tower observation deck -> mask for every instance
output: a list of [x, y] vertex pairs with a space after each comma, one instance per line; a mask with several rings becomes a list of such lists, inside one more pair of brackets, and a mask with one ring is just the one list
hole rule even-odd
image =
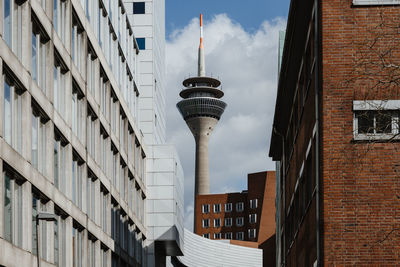
[[196, 144], [195, 165], [195, 209], [196, 207], [196, 195], [200, 195], [209, 194], [210, 181], [209, 176], [208, 144], [209, 138], [224, 111], [226, 107], [226, 103], [219, 99], [225, 95], [220, 88], [221, 82], [217, 79], [211, 77], [207, 77], [205, 73], [204, 47], [203, 42], [203, 26], [202, 15], [200, 15], [200, 43], [198, 57], [198, 76], [185, 79], [183, 82], [184, 89], [180, 92], [180, 96], [184, 99], [177, 103], [177, 107], [192, 133], [195, 139]]

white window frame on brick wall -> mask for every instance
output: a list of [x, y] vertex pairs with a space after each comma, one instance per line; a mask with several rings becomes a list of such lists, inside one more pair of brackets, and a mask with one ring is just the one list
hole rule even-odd
[[220, 213], [221, 211], [221, 204], [213, 204], [213, 209], [214, 213]]
[[249, 214], [249, 223], [252, 224], [256, 223], [257, 221], [257, 214]]
[[205, 228], [209, 228], [210, 224], [209, 219], [202, 219], [202, 227]]
[[231, 227], [232, 225], [232, 218], [225, 218], [224, 221], [224, 226], [227, 227]]
[[244, 225], [244, 218], [242, 217], [237, 217], [236, 220], [236, 226], [240, 227]]
[[210, 209], [210, 205], [208, 204], [203, 204], [202, 207], [202, 213], [209, 213]]
[[236, 204], [236, 211], [239, 212], [243, 212], [244, 210], [244, 202], [239, 202], [237, 203]]
[[248, 232], [248, 238], [251, 239], [256, 238], [256, 229], [249, 229]]
[[256, 209], [258, 206], [258, 199], [251, 199], [249, 203], [250, 204], [250, 208], [252, 209]]
[[226, 233], [225, 234], [225, 239], [232, 239], [232, 232], [228, 232]]
[[219, 218], [215, 218], [214, 221], [214, 227], [217, 228], [221, 227], [221, 219]]
[[226, 203], [225, 206], [225, 212], [232, 212], [232, 203]]
[[236, 240], [244, 240], [244, 232], [237, 232], [236, 235]]
[[353, 5], [393, 5], [400, 4], [400, 0], [353, 0]]
[[207, 233], [203, 234], [204, 239], [205, 238], [208, 238], [209, 240], [209, 233]]
[[214, 233], [214, 239], [221, 239], [221, 233]]
[[[365, 140], [385, 140], [400, 139], [399, 132], [399, 122], [400, 100], [353, 100], [353, 132], [354, 140], [360, 141]], [[359, 133], [359, 120], [362, 116], [366, 116], [366, 112], [371, 112], [371, 116], [373, 116], [373, 124], [372, 132], [368, 133]], [[390, 133], [381, 133], [377, 132], [377, 119], [379, 114], [383, 114], [391, 117], [391, 128]]]

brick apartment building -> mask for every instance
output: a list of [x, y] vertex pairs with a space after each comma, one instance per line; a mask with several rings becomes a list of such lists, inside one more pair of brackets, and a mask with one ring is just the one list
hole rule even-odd
[[373, 1], [369, 0], [291, 0], [280, 74], [270, 150], [270, 156], [278, 162], [277, 205], [277, 266], [400, 266], [400, 208], [399, 119], [400, 97], [399, 93], [400, 61], [400, 0]]
[[271, 266], [275, 261], [275, 194], [276, 190], [275, 183], [276, 177], [274, 171], [263, 172], [248, 174], [248, 190], [240, 192], [222, 194], [196, 195], [197, 205], [195, 210], [199, 212], [196, 217], [196, 234], [211, 239], [230, 239], [232, 244], [245, 246], [262, 248], [263, 252], [264, 266]]

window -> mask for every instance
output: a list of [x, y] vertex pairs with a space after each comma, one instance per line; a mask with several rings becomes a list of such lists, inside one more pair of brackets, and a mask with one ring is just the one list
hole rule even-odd
[[111, 97], [111, 116], [110, 120], [111, 126], [111, 130], [115, 133], [113, 134], [117, 134], [117, 119], [118, 119], [117, 115], [119, 106], [117, 97], [116, 96], [114, 93], [115, 92], [112, 92]]
[[221, 233], [214, 233], [214, 239], [221, 239]]
[[244, 203], [243, 202], [240, 202], [236, 203], [236, 211], [239, 212], [243, 212], [244, 208]]
[[46, 51], [47, 43], [49, 39], [45, 33], [33, 12], [32, 14], [32, 70], [31, 74], [33, 79], [36, 83], [42, 90], [46, 94]]
[[72, 245], [73, 267], [82, 267], [83, 249], [83, 231], [78, 229], [76, 226], [73, 226], [72, 231]]
[[384, 101], [376, 100], [371, 100], [369, 101], [353, 101], [353, 109], [355, 114], [354, 119], [354, 137], [356, 140], [385, 139], [398, 138], [396, 136], [399, 132], [399, 114], [398, 110], [400, 107], [400, 100], [388, 100]]
[[133, 5], [133, 14], [145, 14], [145, 2], [134, 2]]
[[[41, 198], [41, 194], [37, 191], [32, 190], [32, 250], [33, 254], [37, 255], [37, 238], [36, 219], [36, 215], [40, 212], [47, 212], [46, 203], [48, 200]], [[48, 242], [47, 237], [47, 222], [45, 221], [39, 221], [40, 234], [40, 238], [41, 244], [38, 244], [41, 246], [40, 249], [41, 254], [40, 257], [45, 260], [48, 260], [47, 251], [47, 246]]]
[[96, 160], [96, 136], [97, 138], [96, 129], [96, 122], [97, 118], [92, 108], [91, 108], [88, 103], [87, 114], [87, 122], [86, 137], [86, 141], [87, 149], [92, 159]]
[[353, 5], [391, 5], [400, 4], [400, 0], [353, 0]]
[[250, 209], [256, 209], [258, 205], [258, 199], [254, 199], [250, 200]]
[[[10, 242], [19, 247], [22, 247], [23, 233], [24, 235], [23, 224], [23, 210], [22, 206], [23, 201], [22, 182], [13, 172], [6, 169], [3, 173], [3, 182], [4, 180], [3, 189], [3, 226], [4, 224], [3, 233], [3, 237]], [[3, 164], [3, 168], [5, 167]]]
[[32, 164], [38, 171], [44, 175], [46, 175], [46, 167], [47, 163], [46, 156], [46, 145], [47, 141], [46, 134], [46, 124], [48, 120], [47, 118], [43, 116], [43, 112], [40, 112], [36, 107], [32, 106], [32, 127], [31, 158]]
[[117, 175], [118, 171], [119, 159], [118, 151], [114, 144], [112, 142], [111, 144], [112, 162], [112, 170], [111, 168], [112, 174], [112, 179], [111, 181], [113, 186], [117, 188]]
[[256, 229], [249, 229], [248, 231], [248, 235], [249, 239], [257, 238], [256, 237]]
[[3, 25], [3, 37], [8, 46], [11, 48], [14, 53], [16, 53], [17, 57], [21, 59], [22, 51], [22, 6], [18, 5], [16, 1], [10, 0], [4, 0], [3, 3], [4, 16]]
[[249, 223], [253, 224], [257, 222], [257, 214], [250, 214], [249, 217]]
[[105, 187], [102, 186], [101, 188], [101, 192], [100, 197], [101, 197], [100, 202], [100, 225], [103, 231], [107, 233], [108, 233], [107, 225], [108, 213], [108, 193], [105, 188]]
[[125, 148], [125, 152], [127, 148], [126, 137], [128, 130], [127, 132], [127, 127], [126, 116], [122, 111], [122, 107], [120, 107], [121, 112], [120, 113], [120, 125], [119, 129], [120, 133], [120, 142], [123, 148]]
[[203, 204], [202, 207], [202, 213], [209, 213], [209, 211], [210, 205], [208, 204]]
[[82, 186], [83, 166], [83, 162], [74, 152], [73, 156], [72, 167], [72, 199], [73, 203], [81, 209], [82, 209]]
[[96, 251], [96, 246], [95, 244], [96, 240], [94, 239], [89, 239], [88, 242], [88, 267], [95, 267]]
[[53, 0], [54, 5], [53, 6], [53, 23], [55, 30], [57, 33], [62, 42], [65, 44], [66, 38], [66, 19], [67, 17], [66, 12], [66, 8], [67, 4], [65, 0]]
[[232, 210], [232, 203], [226, 203], [225, 206], [225, 212], [231, 212]]
[[72, 20], [71, 41], [71, 56], [73, 61], [80, 72], [82, 72], [84, 53], [85, 49], [84, 48], [84, 41], [83, 28], [74, 11], [73, 13]]
[[125, 199], [125, 192], [126, 184], [125, 186], [127, 172], [125, 171], [127, 170], [125, 162], [120, 157], [120, 171], [119, 188], [120, 196], [124, 201]]
[[209, 226], [209, 219], [203, 219], [202, 222], [202, 227], [204, 228], [208, 228]]
[[22, 247], [22, 242], [24, 231], [22, 225], [22, 190], [21, 181], [16, 179], [17, 177], [13, 172], [6, 170], [3, 173], [3, 182], [4, 180], [3, 189], [3, 220], [4, 226], [3, 237], [10, 242], [19, 247]]
[[54, 154], [54, 183], [55, 187], [65, 194], [66, 194], [66, 166], [67, 150], [67, 146], [66, 148], [67, 143], [63, 137], [59, 134], [58, 130], [55, 130], [54, 151], [53, 156]]
[[237, 232], [236, 235], [236, 240], [244, 240], [244, 232]]
[[96, 195], [98, 190], [97, 189], [96, 182], [97, 178], [88, 168], [87, 185], [87, 212], [88, 216], [91, 220], [96, 222]]
[[216, 218], [215, 220], [214, 218], [214, 227], [218, 228], [221, 227], [221, 219], [220, 218]]
[[65, 254], [66, 248], [66, 222], [65, 220], [66, 216], [62, 214], [60, 210], [55, 210], [55, 213], [57, 217], [57, 221], [54, 222], [54, 262], [57, 266], [61, 267], [65, 267], [66, 265], [66, 252]]
[[224, 221], [224, 225], [227, 227], [231, 227], [232, 225], [232, 218], [225, 218]]
[[99, 267], [108, 267], [108, 259], [107, 254], [108, 256], [107, 249], [101, 248], [100, 263]]
[[145, 42], [145, 38], [136, 38], [137, 43], [139, 50], [145, 50], [146, 48]]
[[108, 79], [105, 75], [103, 71], [102, 71], [100, 75], [100, 107], [101, 111], [106, 118], [107, 118], [107, 114], [109, 102], [108, 88], [108, 84], [107, 83]]
[[75, 81], [73, 82], [72, 101], [72, 129], [75, 134], [78, 138], [78, 139], [82, 141], [83, 140], [84, 122], [85, 122], [84, 118], [84, 103], [83, 98], [84, 96], [82, 92]]
[[22, 95], [22, 89], [18, 88], [12, 79], [6, 75], [3, 75], [4, 81], [4, 91], [3, 120], [3, 137], [7, 143], [11, 145], [15, 149], [19, 152], [23, 151], [22, 150]]
[[225, 239], [232, 239], [232, 232], [228, 232], [226, 233], [225, 234]]
[[100, 157], [101, 157], [100, 161], [100, 165], [102, 169], [104, 174], [108, 175], [108, 158], [107, 156], [109, 152], [108, 147], [108, 136], [104, 128], [101, 125], [100, 130]]
[[213, 207], [214, 213], [220, 213], [221, 211], [221, 204], [214, 204]]
[[55, 63], [53, 73], [53, 78], [54, 82], [53, 87], [53, 103], [57, 111], [63, 116], [65, 116], [65, 112], [66, 90], [66, 75], [65, 75], [68, 70], [65, 66], [64, 62], [60, 59], [60, 55], [59, 57], [57, 53], [56, 54], [54, 62]]
[[86, 63], [87, 65], [87, 69], [86, 76], [87, 86], [93, 97], [96, 97], [96, 87], [95, 83], [97, 70], [96, 65], [96, 60], [97, 56], [93, 51], [93, 49], [89, 42], [88, 47], [88, 51]]
[[204, 238], [209, 238], [209, 233], [206, 233], [204, 234], [203, 235]]
[[236, 226], [239, 226], [240, 227], [244, 225], [244, 218], [242, 217], [237, 217], [236, 220]]

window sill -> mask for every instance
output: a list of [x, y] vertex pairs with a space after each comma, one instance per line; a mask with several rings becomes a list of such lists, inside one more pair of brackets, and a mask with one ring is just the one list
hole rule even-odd
[[393, 141], [397, 140], [396, 141], [400, 140], [400, 136], [399, 134], [395, 134], [391, 133], [393, 134], [358, 134], [354, 135], [353, 141]]
[[400, 3], [400, 1], [398, 0], [353, 0], [353, 5], [355, 6], [372, 5], [399, 5]]

